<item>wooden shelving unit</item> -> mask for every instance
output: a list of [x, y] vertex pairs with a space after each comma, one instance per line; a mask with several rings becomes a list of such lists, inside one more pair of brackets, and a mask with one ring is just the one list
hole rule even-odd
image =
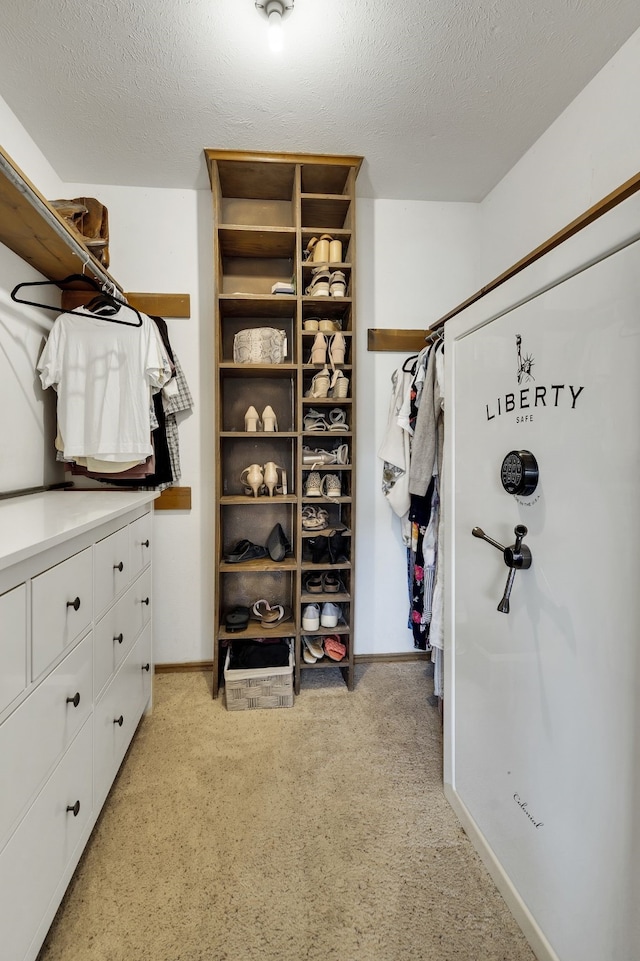
[[[216, 490], [214, 696], [219, 692], [227, 644], [267, 634], [295, 638], [294, 690], [299, 694], [304, 671], [340, 667], [349, 691], [354, 685], [353, 616], [355, 508], [355, 404], [356, 362], [353, 337], [356, 319], [355, 286], [355, 182], [363, 158], [350, 156], [258, 153], [205, 150], [214, 200], [215, 352], [215, 413]], [[323, 368], [309, 361], [316, 333], [303, 326], [312, 318], [331, 319], [340, 327], [345, 343], [345, 363], [337, 365], [349, 379], [348, 397], [308, 398], [312, 378]], [[287, 353], [282, 364], [238, 364], [233, 359], [233, 338], [240, 330], [267, 326], [286, 331]], [[310, 240], [325, 233], [342, 242], [342, 258], [329, 264], [330, 271], [342, 271], [346, 280], [345, 296], [307, 296], [313, 270], [321, 263], [304, 257]], [[311, 468], [303, 463], [303, 447], [334, 451], [341, 443], [348, 446], [348, 464], [314, 467], [321, 475], [332, 474], [340, 478], [341, 492], [339, 497], [307, 496], [306, 484]], [[230, 633], [224, 628], [225, 613], [239, 604], [251, 608], [260, 597], [287, 608], [287, 619], [268, 631], [257, 621], [242, 633]], [[229, 564], [223, 558], [241, 538], [264, 545], [273, 526], [280, 522], [293, 550], [281, 563], [269, 558]], [[272, 461], [287, 472], [288, 494], [246, 496], [240, 478], [243, 468]], [[340, 663], [326, 656], [312, 664], [304, 662], [302, 636], [307, 633], [319, 638], [336, 633], [348, 650]], [[302, 627], [302, 611], [307, 604], [338, 603], [342, 615], [338, 627], [306, 632]], [[313, 539], [342, 528], [346, 558], [338, 563], [311, 560]], [[348, 432], [305, 431], [304, 419], [310, 408], [328, 415], [333, 410], [344, 411]], [[244, 429], [244, 414], [251, 405], [260, 413], [269, 404], [277, 414], [278, 430], [250, 432]], [[309, 574], [337, 574], [343, 586], [339, 593], [316, 593], [306, 590]], [[317, 531], [304, 530], [302, 519], [305, 506], [323, 507], [329, 514], [328, 528]], [[294, 295], [271, 295], [272, 284], [294, 278]]]

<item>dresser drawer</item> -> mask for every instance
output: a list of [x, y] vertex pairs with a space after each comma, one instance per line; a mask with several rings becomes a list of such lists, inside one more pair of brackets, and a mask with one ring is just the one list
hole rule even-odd
[[97, 618], [122, 591], [130, 581], [132, 574], [129, 558], [129, 534], [128, 525], [96, 543], [94, 550], [94, 613]]
[[27, 683], [26, 668], [27, 640], [26, 613], [26, 585], [22, 585], [0, 596], [0, 713], [25, 689]]
[[0, 770], [8, 775], [0, 792], [0, 847], [18, 818], [56, 762], [69, 745], [91, 712], [93, 699], [92, 670], [92, 636], [90, 632], [64, 659], [56, 668], [0, 726]]
[[94, 714], [95, 734], [95, 769], [94, 796], [97, 804], [101, 805], [116, 774], [151, 693], [151, 624], [145, 628], [95, 708]]
[[92, 548], [90, 547], [35, 577], [32, 582], [32, 679], [36, 679], [49, 664], [77, 637], [87, 628], [92, 619], [93, 607]]
[[129, 525], [130, 558], [133, 576], [145, 568], [151, 559], [152, 543], [152, 515], [150, 511], [136, 520]]
[[[23, 959], [45, 915], [65, 869], [74, 856], [79, 857], [78, 847], [92, 814], [92, 724], [89, 718], [0, 855], [0, 940], [3, 958], [19, 961]], [[79, 803], [77, 817], [69, 809]]]
[[135, 582], [128, 590], [99, 621], [94, 631], [94, 690], [96, 697], [130, 651], [142, 627], [149, 621], [151, 605], [143, 602], [150, 596], [150, 572], [145, 572], [139, 582]]

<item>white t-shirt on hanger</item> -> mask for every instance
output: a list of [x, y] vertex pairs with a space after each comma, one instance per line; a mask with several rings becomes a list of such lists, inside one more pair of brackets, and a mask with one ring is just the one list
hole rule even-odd
[[[58, 315], [37, 364], [43, 388], [54, 387], [58, 395], [57, 411], [65, 458], [87, 457], [116, 462], [142, 460], [152, 453], [150, 417], [149, 413], [152, 388], [161, 389], [171, 376], [171, 365], [156, 327], [147, 315], [141, 313], [142, 327], [130, 325], [136, 315], [130, 308], [122, 307], [108, 319], [81, 310]], [[113, 318], [126, 320], [127, 324], [113, 322]]]

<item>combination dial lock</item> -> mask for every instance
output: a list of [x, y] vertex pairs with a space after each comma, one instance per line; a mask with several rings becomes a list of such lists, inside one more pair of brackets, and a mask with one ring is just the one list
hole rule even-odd
[[507, 492], [514, 495], [529, 496], [534, 492], [538, 484], [539, 474], [537, 461], [531, 452], [525, 450], [515, 451], [509, 451], [502, 463], [500, 474], [502, 485]]

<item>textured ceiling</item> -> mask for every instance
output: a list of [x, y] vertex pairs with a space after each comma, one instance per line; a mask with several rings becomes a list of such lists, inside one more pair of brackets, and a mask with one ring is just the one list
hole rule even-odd
[[298, 0], [285, 22], [285, 53], [272, 55], [266, 43], [266, 23], [251, 0], [58, 0], [54, 3], [3, 0], [0, 39], [0, 92], [64, 181], [191, 188], [207, 186], [202, 148], [360, 154], [365, 156], [358, 191], [372, 197], [435, 200], [481, 200], [640, 24], [639, 0], [353, 0]]

